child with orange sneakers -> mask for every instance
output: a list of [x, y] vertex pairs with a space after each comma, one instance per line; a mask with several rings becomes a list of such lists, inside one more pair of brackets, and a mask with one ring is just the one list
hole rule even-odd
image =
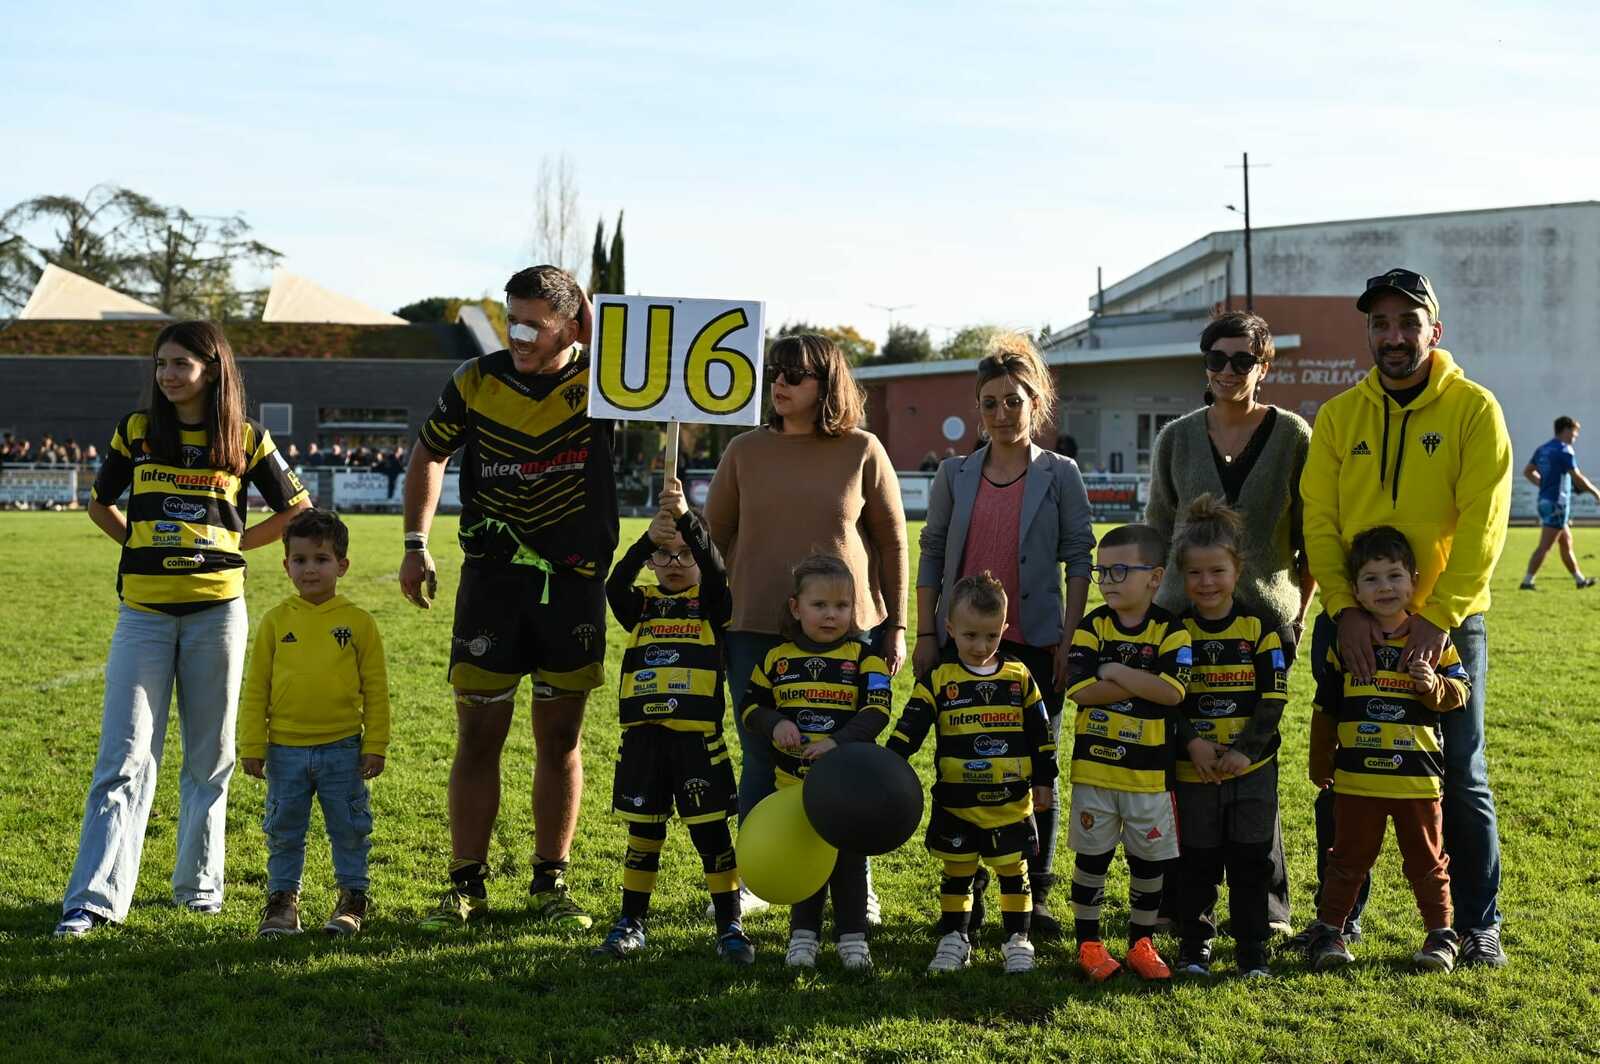
[[1166, 980], [1172, 973], [1155, 948], [1153, 936], [1162, 896], [1164, 864], [1180, 856], [1172, 788], [1174, 761], [1170, 737], [1175, 731], [1186, 744], [1197, 737], [1182, 709], [1193, 659], [1189, 632], [1176, 617], [1153, 603], [1164, 573], [1167, 544], [1163, 535], [1149, 525], [1135, 524], [1113, 528], [1100, 540], [1093, 575], [1106, 602], [1086, 615], [1071, 639], [1067, 696], [1078, 705], [1071, 770], [1072, 792], [1068, 842], [1076, 856], [1071, 891], [1080, 968], [1091, 981], [1104, 982], [1121, 968], [1101, 940], [1100, 914], [1105, 878], [1120, 840], [1130, 869], [1129, 967], [1144, 980]]

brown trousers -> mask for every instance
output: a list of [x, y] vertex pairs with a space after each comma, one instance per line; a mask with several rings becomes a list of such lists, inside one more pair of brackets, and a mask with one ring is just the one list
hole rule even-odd
[[1447, 855], [1443, 852], [1441, 799], [1383, 798], [1336, 793], [1335, 797], [1336, 838], [1329, 852], [1318, 917], [1322, 923], [1342, 928], [1381, 850], [1388, 820], [1393, 817], [1404, 873], [1411, 885], [1427, 931], [1452, 926]]

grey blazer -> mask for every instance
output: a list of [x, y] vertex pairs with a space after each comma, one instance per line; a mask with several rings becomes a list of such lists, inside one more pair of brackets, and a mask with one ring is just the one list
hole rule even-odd
[[[1067, 577], [1089, 577], [1094, 540], [1091, 511], [1083, 482], [1075, 461], [1030, 444], [1031, 461], [1025, 476], [1018, 559], [1021, 588], [1020, 619], [1024, 641], [1031, 646], [1054, 646], [1063, 638], [1063, 562]], [[941, 645], [947, 641], [946, 624], [950, 594], [960, 575], [962, 556], [987, 452], [987, 445], [968, 455], [943, 460], [931, 485], [926, 522], [921, 532], [917, 587], [939, 587], [940, 591], [934, 629]], [[927, 620], [919, 618], [918, 628], [927, 631]]]

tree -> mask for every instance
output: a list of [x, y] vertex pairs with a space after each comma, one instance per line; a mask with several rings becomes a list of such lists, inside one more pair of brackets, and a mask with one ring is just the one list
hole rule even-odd
[[938, 358], [945, 360], [979, 359], [988, 353], [990, 342], [1001, 330], [995, 325], [975, 325], [965, 327], [956, 332], [939, 351]]
[[597, 222], [595, 238], [591, 259], [591, 270], [588, 294], [591, 298], [605, 289], [609, 279], [609, 269], [606, 248], [603, 218]]
[[850, 366], [859, 365], [872, 358], [876, 352], [876, 343], [861, 336], [853, 326], [841, 325], [832, 328], [812, 324], [804, 321], [787, 322], [779, 328], [773, 338], [805, 334], [821, 335], [833, 341], [841, 350]]
[[537, 262], [555, 265], [576, 276], [579, 266], [580, 219], [577, 182], [573, 164], [569, 156], [564, 153], [558, 156], [545, 155], [541, 160], [535, 187], [535, 224], [531, 251]]
[[619, 211], [618, 219], [613, 234], [607, 264], [608, 291], [619, 295], [626, 294], [625, 278], [623, 225], [623, 212]]
[[902, 323], [891, 324], [879, 361], [887, 363], [928, 362], [934, 358], [934, 351], [928, 332]]
[[143, 299], [176, 317], [236, 318], [258, 310], [265, 293], [259, 286], [244, 287], [234, 273], [238, 267], [269, 268], [282, 256], [250, 236], [250, 227], [241, 214], [217, 217], [194, 215], [180, 207], [162, 205], [134, 191], [110, 185], [96, 185], [83, 196], [43, 195], [15, 205], [0, 215], [0, 305], [23, 306], [47, 263]]
[[453, 300], [449, 297], [429, 297], [406, 305], [395, 311], [396, 315], [413, 323], [436, 322], [446, 322], [452, 319], [446, 313]]

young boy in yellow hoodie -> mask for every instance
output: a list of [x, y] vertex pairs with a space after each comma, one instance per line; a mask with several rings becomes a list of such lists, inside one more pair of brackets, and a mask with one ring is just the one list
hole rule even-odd
[[268, 839], [268, 898], [257, 934], [263, 937], [300, 933], [299, 892], [313, 794], [320, 801], [331, 847], [339, 900], [323, 929], [333, 935], [359, 932], [368, 908], [368, 861], [373, 816], [366, 782], [383, 772], [389, 739], [390, 707], [382, 642], [372, 616], [337, 593], [338, 579], [348, 571], [348, 529], [332, 511], [313, 509], [300, 512], [284, 530], [285, 568], [298, 593], [267, 612], [259, 623], [239, 712], [239, 749], [243, 771], [268, 783], [263, 829]]

